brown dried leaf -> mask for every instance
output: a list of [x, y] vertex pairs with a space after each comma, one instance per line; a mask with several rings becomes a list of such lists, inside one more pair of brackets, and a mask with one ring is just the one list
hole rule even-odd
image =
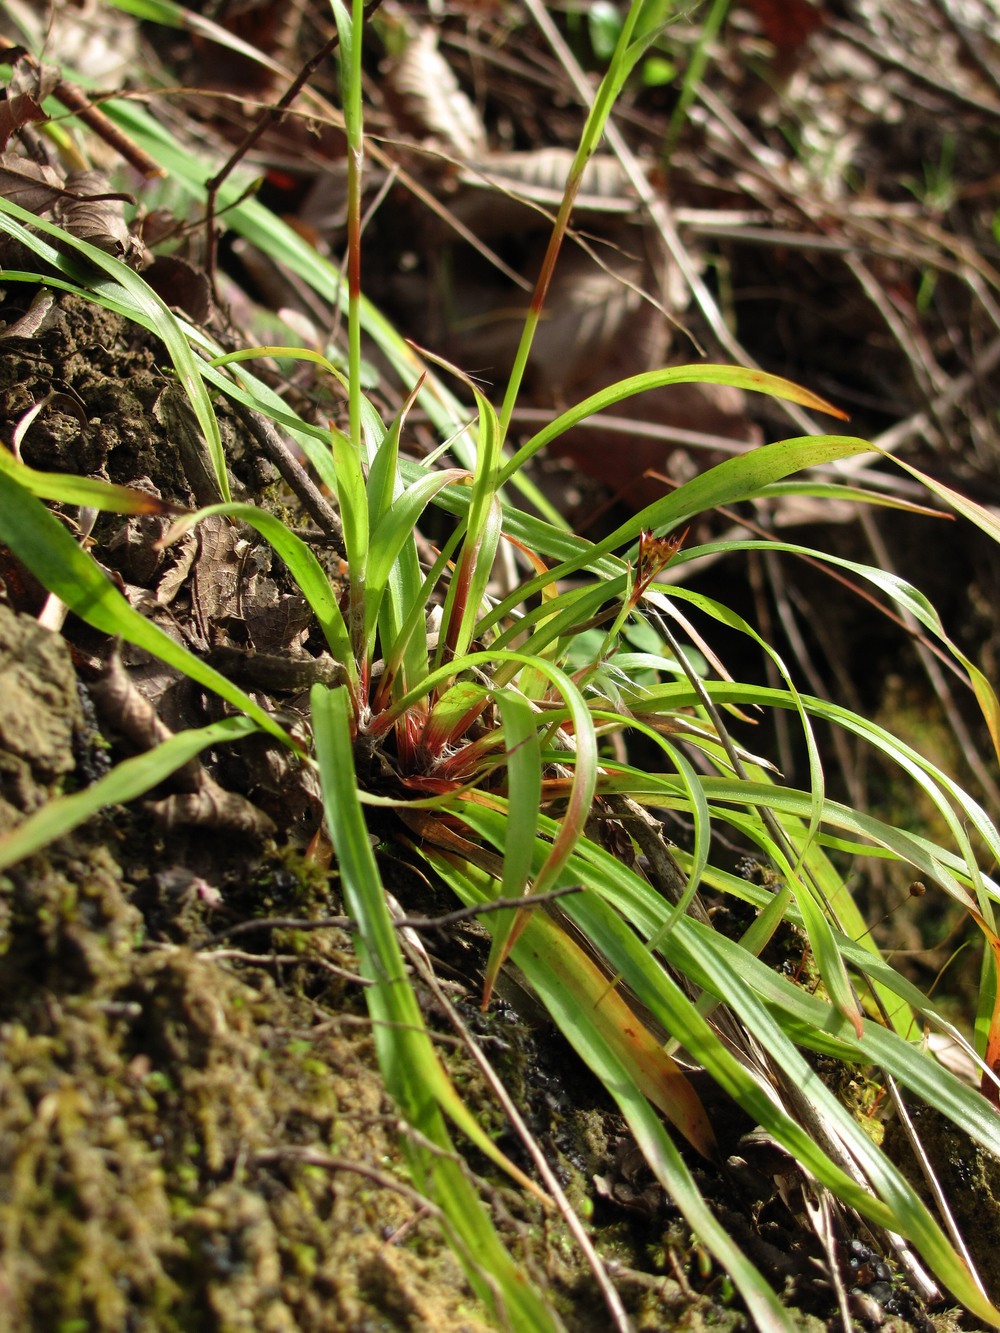
[[133, 239], [124, 218], [123, 202], [135, 202], [131, 195], [110, 192], [108, 179], [99, 171], [76, 171], [67, 178], [64, 192], [56, 204], [55, 215], [58, 222], [71, 234], [116, 257], [128, 256], [133, 250]]
[[395, 93], [400, 103], [400, 112], [418, 131], [435, 138], [447, 149], [459, 157], [475, 157], [486, 149], [486, 131], [478, 112], [459, 85], [454, 73], [438, 49], [436, 32], [430, 27], [421, 30], [389, 73], [389, 93]]
[[5, 152], [0, 154], [0, 196], [32, 213], [41, 214], [52, 208], [64, 194], [63, 180], [52, 167], [35, 162], [23, 155]]
[[[147, 282], [167, 304], [184, 312], [196, 324], [203, 325], [207, 323], [212, 313], [212, 301], [211, 284], [204, 270], [197, 268], [187, 260], [177, 255], [157, 255], [152, 264], [142, 273]], [[148, 239], [144, 230], [143, 237], [144, 241]]]
[[[558, 397], [602, 367], [613, 344], [622, 337], [629, 341], [627, 325], [643, 304], [636, 285], [644, 278], [641, 262], [615, 256], [615, 271], [600, 267], [583, 251], [570, 251], [561, 257], [535, 337], [529, 373], [533, 387]], [[462, 355], [470, 362], [501, 376], [509, 370], [520, 337], [525, 311], [506, 299], [491, 315], [480, 310], [478, 318], [453, 336], [460, 337]]]
[[[128, 740], [141, 752], [149, 751], [174, 735], [159, 716], [153, 704], [139, 689], [134, 678], [123, 664], [119, 648], [116, 644], [108, 656], [98, 678], [89, 684], [89, 693], [106, 724]], [[197, 790], [206, 778], [200, 762], [196, 757], [171, 775], [171, 782], [185, 790]]]
[[61, 80], [61, 72], [56, 66], [40, 63], [31, 56], [22, 51], [14, 63], [11, 76], [7, 86], [8, 98], [25, 97], [39, 105], [54, 93]]
[[178, 544], [176, 562], [166, 571], [156, 587], [155, 599], [161, 606], [169, 606], [173, 601], [189, 578], [198, 554], [199, 546], [195, 532], [187, 532]]
[[[559, 207], [574, 157], [572, 150], [556, 147], [547, 147], [529, 152], [491, 153], [478, 157], [458, 177], [463, 184], [509, 192], [520, 198], [548, 207]], [[625, 171], [617, 157], [611, 154], [595, 154], [586, 165], [575, 205], [576, 210], [621, 214], [633, 212], [636, 201]]]
[[9, 97], [0, 104], [0, 148], [5, 148], [11, 135], [30, 122], [39, 122], [48, 118], [40, 105], [27, 96], [13, 98]]
[[643, 303], [637, 287], [643, 276], [642, 264], [616, 257], [616, 271], [598, 267], [589, 255], [576, 251], [563, 256], [550, 289], [533, 348], [534, 358], [549, 367], [551, 385], [559, 393], [567, 391], [603, 365], [609, 350], [619, 337], [627, 337], [629, 320], [635, 317]]
[[196, 627], [201, 641], [206, 645], [213, 643], [213, 626], [222, 618], [239, 614], [239, 585], [242, 560], [239, 550], [241, 540], [236, 529], [223, 516], [213, 515], [203, 521], [197, 529], [198, 557], [192, 572], [192, 631]]
[[6, 87], [6, 98], [0, 105], [0, 148], [5, 148], [10, 136], [30, 122], [45, 121], [48, 117], [42, 106], [43, 101], [52, 94], [60, 81], [60, 72], [53, 66], [40, 64], [24, 51], [16, 49], [5, 54], [6, 61], [12, 64], [12, 73]]

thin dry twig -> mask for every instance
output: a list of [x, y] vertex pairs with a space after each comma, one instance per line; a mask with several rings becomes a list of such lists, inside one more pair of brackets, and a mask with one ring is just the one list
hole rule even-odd
[[[555, 888], [545, 893], [512, 898], [502, 897], [487, 903], [461, 908], [435, 917], [419, 916], [401, 916], [393, 920], [397, 928], [428, 931], [444, 929], [461, 922], [500, 911], [538, 906], [581, 891], [580, 886], [572, 885]], [[259, 930], [287, 929], [305, 931], [328, 929], [352, 930], [356, 923], [353, 918], [345, 915], [311, 919], [284, 917], [257, 918], [235, 924], [212, 936], [205, 942], [206, 946]]]
[[889, 1074], [883, 1071], [886, 1086], [909, 1144], [951, 1240], [966, 1266], [981, 1294], [988, 1299], [987, 1294], [961, 1231], [956, 1222], [946, 1197], [911, 1117], [905, 1101], [894, 1078]]
[[[61, 79], [53, 87], [52, 94], [69, 112], [76, 116], [147, 180], [164, 177], [168, 172], [136, 144], [93, 103], [83, 90], [76, 85]], [[38, 68], [39, 64], [35, 57], [5, 37], [0, 36], [0, 53], [9, 58], [17, 54], [33, 68]]]
[[338, 966], [314, 954], [301, 955], [297, 954], [256, 953], [235, 949], [201, 949], [196, 952], [195, 957], [213, 962], [226, 961], [237, 961], [259, 966], [263, 965], [276, 966], [292, 966], [313, 965], [342, 980], [365, 987], [376, 983], [347, 969]]
[[439, 1220], [443, 1215], [439, 1208], [416, 1190], [382, 1171], [365, 1163], [336, 1156], [317, 1148], [306, 1145], [283, 1145], [275, 1148], [259, 1150], [248, 1155], [246, 1159], [247, 1164], [252, 1166], [279, 1164], [285, 1161], [296, 1161], [333, 1172], [348, 1172], [360, 1175], [369, 1180], [380, 1188], [391, 1191], [412, 1202], [423, 1213]]
[[[528, 1153], [593, 1274], [603, 1297], [614, 1327], [620, 1333], [633, 1333], [633, 1325], [600, 1257], [553, 1171], [537, 1139], [533, 1136], [515, 1104], [487, 1058], [457, 1011], [445, 995], [425, 953], [415, 947], [403, 934], [402, 940], [413, 964], [434, 995], [442, 1011], [457, 1032], [463, 1045], [472, 1057]], [[396, 925], [402, 925], [402, 918], [396, 918]], [[523, 906], [524, 898], [517, 901]]]
[[[339, 45], [339, 35], [335, 32], [328, 40], [302, 67], [279, 101], [265, 109], [220, 170], [206, 184], [206, 210], [205, 217], [206, 239], [206, 272], [214, 286], [216, 251], [215, 219], [217, 215], [215, 206], [219, 190], [245, 155], [268, 129], [282, 120], [286, 112], [316, 71]], [[381, 4], [382, 0], [369, 0], [364, 11], [365, 23]]]
[[[613, 120], [609, 118], [606, 131], [608, 143], [620, 161], [632, 186], [657, 229], [671, 257], [678, 266], [714, 336], [728, 355], [742, 367], [757, 370], [762, 369], [730, 331], [717, 303], [702, 278], [697, 265], [678, 233], [671, 210], [666, 200], [657, 194], [638, 160]], [[563, 64], [577, 94], [585, 106], [591, 105], [592, 89], [587, 77], [544, 6], [540, 0], [525, 0], [526, 7]], [[806, 433], [815, 434], [818, 430], [811, 417], [795, 404], [782, 402], [779, 407]], [[693, 341], [698, 351], [702, 352], [690, 331], [678, 325]]]

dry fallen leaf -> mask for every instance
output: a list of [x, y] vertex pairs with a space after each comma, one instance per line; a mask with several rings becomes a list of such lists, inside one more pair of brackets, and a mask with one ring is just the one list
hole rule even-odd
[[401, 115], [419, 132], [434, 138], [445, 148], [461, 158], [473, 157], [486, 149], [486, 132], [478, 112], [459, 84], [452, 70], [438, 49], [437, 34], [433, 28], [425, 27], [420, 31], [388, 74], [388, 92], [396, 94]]
[[133, 253], [136, 245], [125, 221], [123, 203], [132, 201], [130, 195], [110, 192], [108, 179], [99, 171], [76, 171], [67, 177], [64, 190], [54, 208], [56, 220], [71, 234], [116, 257], [126, 257]]

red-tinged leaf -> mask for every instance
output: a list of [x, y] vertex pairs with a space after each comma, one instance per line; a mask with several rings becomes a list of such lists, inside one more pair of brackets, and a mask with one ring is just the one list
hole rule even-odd
[[[585, 829], [596, 791], [598, 772], [598, 746], [592, 718], [584, 698], [570, 679], [558, 668], [539, 659], [535, 666], [548, 678], [567, 704], [569, 716], [563, 727], [568, 734], [572, 730], [576, 758], [566, 809], [553, 842], [531, 887], [533, 894], [542, 894], [553, 886]], [[485, 973], [482, 1006], [486, 1009], [498, 973], [529, 919], [528, 909], [521, 909], [513, 918], [505, 937], [497, 930]]]
[[0, 148], [5, 148], [10, 137], [30, 122], [39, 122], [49, 119], [42, 104], [54, 91], [59, 82], [59, 71], [52, 66], [40, 64], [22, 49], [16, 48], [5, 53], [6, 63], [12, 64], [12, 74], [7, 84], [5, 100], [0, 104]]
[[464, 735], [468, 728], [481, 714], [489, 701], [489, 694], [483, 686], [474, 682], [459, 682], [444, 693], [432, 708], [425, 722], [419, 745], [429, 759], [436, 759], [447, 746], [457, 743]]
[[[502, 536], [510, 544], [516, 547], [525, 557], [538, 575], [544, 575], [548, 570], [548, 565], [534, 552], [519, 540], [507, 532], [503, 532]], [[558, 596], [558, 585], [553, 582], [540, 589], [540, 595], [543, 601], [550, 600]]]

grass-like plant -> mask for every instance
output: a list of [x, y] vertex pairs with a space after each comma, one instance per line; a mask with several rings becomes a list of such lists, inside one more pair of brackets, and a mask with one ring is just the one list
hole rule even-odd
[[[474, 1288], [500, 1324], [523, 1331], [561, 1327], [544, 1294], [516, 1268], [453, 1147], [452, 1127], [546, 1202], [555, 1182], [534, 1183], [502, 1155], [456, 1093], [427, 1031], [364, 820], [369, 806], [397, 812], [398, 844], [469, 907], [511, 904], [482, 916], [492, 932], [483, 1003], [509, 957], [517, 964], [567, 1040], [615, 1100], [657, 1180], [732, 1280], [759, 1328], [791, 1327], [781, 1301], [707, 1207], [673, 1132], [709, 1161], [717, 1155], [713, 1128], [685, 1070], [698, 1065], [799, 1162], [809, 1182], [890, 1235], [905, 1238], [938, 1281], [982, 1320], [1000, 1327], [1000, 1317], [941, 1223], [809, 1063], [808, 1051], [868, 1069], [935, 1106], [988, 1151], [1000, 1152], [995, 1103], [933, 1061], [920, 1039], [928, 1027], [956, 1034], [932, 1002], [881, 957], [848, 890], [844, 869], [856, 858], [881, 857], [951, 896], [978, 922], [988, 943], [975, 1048], [989, 1090], [996, 1042], [994, 884], [980, 869], [970, 839], [998, 858], [1000, 838], [987, 814], [950, 777], [882, 728], [830, 701], [800, 693], [774, 649], [723, 603], [656, 575], [706, 554], [726, 554], [737, 578], [741, 557], [758, 546], [842, 568], [919, 621], [971, 682], [996, 735], [997, 702], [987, 682], [950, 642], [934, 610], [915, 588], [881, 571], [791, 543], [740, 541], [683, 549], [680, 534], [699, 513], [788, 489], [882, 503], [875, 495], [811, 479], [808, 470], [869, 449], [863, 440], [831, 434], [775, 442], [712, 467], [593, 544], [519, 506], [513, 485], [523, 464], [584, 418], [651, 388], [693, 380], [723, 383], [833, 412], [812, 394], [772, 375], [705, 365], [650, 372], [606, 389], [563, 413], [514, 451], [505, 438], [579, 180], [625, 79], [659, 32], [667, 7], [635, 0], [587, 120], [501, 408], [463, 380], [474, 421], [429, 367], [363, 299], [361, 4], [334, 1], [349, 174], [347, 279], [233, 183], [227, 224], [270, 247], [323, 296], [348, 308], [348, 432], [309, 425], [244, 366], [250, 355], [317, 356], [302, 349], [260, 348], [229, 356], [176, 316], [125, 265], [0, 199], [0, 227], [44, 260], [44, 271], [4, 275], [79, 293], [138, 323], [160, 338], [199, 418], [223, 497], [229, 494], [213, 399], [219, 393], [254, 407], [293, 433], [339, 504], [348, 574], [343, 598], [306, 543], [262, 508], [228, 501], [179, 518], [175, 534], [213, 513], [253, 526], [280, 556], [311, 606], [343, 681], [311, 690], [311, 744], [293, 738], [263, 707], [135, 612], [42, 501], [133, 511], [149, 498], [80, 478], [39, 474], [0, 449], [0, 540], [85, 622], [156, 654], [232, 704], [238, 715], [173, 739], [37, 813], [0, 841], [0, 869], [37, 850], [105, 805], [138, 797], [201, 750], [263, 730], [317, 767], [345, 905], [357, 925], [359, 958], [385, 1083], [415, 1134], [404, 1141], [416, 1184], [438, 1205]], [[815, 724], [842, 728], [869, 744], [932, 802], [953, 836], [946, 848], [827, 797]], [[407, 410], [385, 423], [361, 392], [362, 334], [376, 339], [453, 446], [454, 466], [416, 464], [401, 452]], [[795, 790], [731, 734], [752, 709], [788, 709], [796, 718], [809, 759], [810, 787]], [[783, 686], [766, 688], [708, 668], [711, 646], [694, 632], [688, 612], [748, 636], [777, 666]], [[785, 921], [805, 931], [820, 983], [809, 991], [759, 960], [765, 945]], [[137, 106], [110, 110], [194, 194], [199, 168]], [[713, 863], [713, 830], [721, 829], [769, 868], [766, 885], [754, 885]], [[749, 904], [756, 916], [740, 940], [722, 935], [700, 907], [701, 890]], [[430, 504], [454, 517], [450, 535], [428, 567], [413, 536]], [[503, 542], [515, 549], [525, 581], [499, 595], [492, 582]], [[654, 811], [680, 814], [694, 830], [689, 850], [668, 846]], [[627, 763], [631, 736], [660, 762]], [[988, 528], [988, 516], [949, 493], [942, 497]], [[602, 825], [646, 860], [610, 850]], [[605, 1290], [617, 1327], [628, 1323], [612, 1288]], [[639, 624], [647, 647], [631, 646]]]

